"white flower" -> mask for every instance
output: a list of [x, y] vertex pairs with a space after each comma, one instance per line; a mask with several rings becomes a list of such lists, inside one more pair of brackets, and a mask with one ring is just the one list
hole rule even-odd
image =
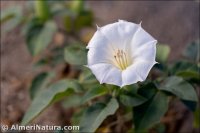
[[120, 20], [112, 24], [109, 24], [105, 26], [100, 28], [97, 25], [97, 30], [96, 32], [90, 41], [87, 47], [89, 49], [87, 57], [88, 59], [88, 66], [94, 74], [100, 83], [106, 83], [116, 85], [121, 87], [135, 83], [139, 81], [144, 81], [148, 75], [150, 70], [156, 62], [155, 60], [156, 52], [156, 43], [158, 42], [141, 27], [141, 22], [140, 24], [136, 24], [126, 21]]

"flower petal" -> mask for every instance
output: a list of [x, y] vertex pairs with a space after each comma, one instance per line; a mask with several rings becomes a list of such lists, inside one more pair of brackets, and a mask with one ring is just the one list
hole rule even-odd
[[135, 70], [136, 69], [135, 66], [131, 66], [129, 67], [122, 72], [122, 86], [121, 87], [123, 87], [123, 86], [133, 84], [139, 82], [137, 81], [142, 81], [141, 77], [139, 76]]
[[131, 46], [130, 44], [131, 48], [131, 53], [133, 53], [139, 49], [141, 47], [145, 46], [148, 42], [152, 42], [156, 40], [148, 33], [140, 26], [140, 28], [138, 28], [137, 32], [136, 32], [131, 41]]
[[85, 48], [89, 48], [87, 49], [94, 47], [92, 48], [102, 47], [106, 47], [104, 46], [109, 47], [110, 47], [109, 44], [110, 44], [106, 37], [101, 34], [99, 30], [97, 30], [92, 38], [88, 44], [89, 45]]
[[139, 26], [136, 24], [121, 20], [118, 20], [120, 21], [112, 24], [109, 24], [105, 26], [100, 28], [100, 32], [106, 37], [114, 48], [121, 49], [123, 50], [125, 48], [125, 44], [132, 39], [133, 36], [137, 30]]
[[147, 77], [149, 72], [153, 66], [156, 62], [150, 62], [142, 61], [138, 61], [136, 62], [135, 62], [125, 70], [122, 73], [122, 79], [123, 83], [122, 84], [123, 86], [126, 85], [132, 84], [137, 82], [138, 81], [144, 81]]
[[113, 85], [121, 86], [122, 82], [121, 71], [115, 67], [113, 65], [104, 63], [99, 63], [101, 64], [97, 64], [90, 66], [88, 66], [92, 71], [96, 77], [99, 82], [102, 83], [115, 84]]
[[89, 49], [87, 59], [88, 57], [88, 65], [92, 65], [100, 63], [108, 63], [112, 64], [113, 63], [113, 59], [112, 52], [110, 52], [107, 48], [102, 46], [103, 47], [95, 48], [91, 48]]
[[132, 57], [134, 63], [134, 60], [138, 60], [151, 61], [155, 61], [156, 55], [156, 45], [157, 41], [155, 40], [150, 42], [149, 42], [143, 45], [133, 52], [132, 53]]
[[131, 40], [138, 29], [139, 28], [141, 27], [137, 24], [136, 24], [122, 20], [119, 20], [118, 25], [118, 31], [121, 38], [119, 39], [126, 40], [131, 41]]

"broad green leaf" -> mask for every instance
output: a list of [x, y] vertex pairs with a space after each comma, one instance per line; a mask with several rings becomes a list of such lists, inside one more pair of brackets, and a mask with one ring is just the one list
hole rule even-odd
[[157, 53], [156, 51], [156, 59], [158, 62], [165, 63], [167, 61], [170, 51], [170, 47], [168, 45], [162, 44], [157, 44], [156, 47], [157, 51], [156, 49]]
[[179, 97], [179, 98], [184, 100], [195, 101], [197, 102], [198, 100], [197, 95], [195, 91], [195, 90], [192, 85], [191, 85], [186, 81], [185, 81], [180, 77], [172, 76], [168, 78], [164, 80], [164, 81], [163, 85], [158, 88], [161, 90], [167, 91], [169, 92]]
[[147, 101], [147, 98], [144, 97], [138, 94], [139, 85], [138, 84], [134, 84], [132, 85], [128, 85], [124, 87], [120, 90], [119, 98], [120, 102], [126, 106], [132, 107], [137, 106], [141, 104], [142, 104]]
[[190, 80], [190, 78], [200, 80], [200, 74], [197, 72], [190, 70], [192, 71], [189, 70], [187, 71], [180, 71], [176, 73], [176, 75], [181, 77], [187, 79], [189, 78]]
[[39, 18], [34, 17], [32, 18], [31, 19], [26, 22], [28, 23], [25, 23], [23, 29], [22, 30], [22, 34], [26, 37], [26, 41], [36, 34], [39, 33], [44, 25], [41, 21], [42, 20], [37, 19]]
[[61, 99], [66, 96], [71, 92], [73, 91], [78, 92], [80, 92], [82, 88], [81, 87], [75, 80], [61, 80], [54, 84], [49, 87], [49, 89], [45, 89], [40, 93], [36, 96], [31, 104], [31, 105], [27, 111], [21, 123], [22, 125], [26, 125], [27, 124], [40, 114], [41, 112], [51, 104]]
[[114, 98], [112, 98], [107, 104], [101, 103], [97, 103], [89, 107], [84, 114], [80, 124], [80, 132], [95, 132], [96, 130], [107, 117], [114, 114], [118, 108], [119, 106], [117, 100]]
[[47, 86], [50, 82], [51, 78], [55, 75], [52, 73], [50, 73], [44, 72], [39, 74], [33, 79], [30, 89], [30, 96], [32, 100], [38, 93], [39, 92], [46, 87], [47, 87]]
[[139, 88], [138, 84], [134, 84], [130, 85], [124, 86], [122, 90], [128, 93], [135, 94], [136, 94]]
[[188, 45], [183, 53], [183, 55], [190, 59], [194, 61], [198, 61], [199, 63], [200, 59], [200, 56], [199, 58], [200, 54], [200, 42], [198, 39], [197, 41], [193, 41], [192, 43]]
[[107, 94], [108, 92], [107, 88], [103, 87], [105, 86], [100, 85], [89, 89], [88, 91], [83, 97], [81, 101], [83, 102], [81, 103], [84, 103], [90, 100], [103, 95]]
[[71, 95], [64, 99], [64, 102], [63, 100], [62, 104], [64, 108], [71, 108], [76, 107], [80, 105], [81, 105], [81, 99], [79, 95], [74, 94], [72, 95]]
[[87, 63], [87, 57], [86, 59], [87, 55], [86, 48], [83, 46], [79, 44], [72, 44], [72, 45], [65, 47], [64, 53], [64, 57], [65, 61], [69, 63], [69, 64], [76, 65], [86, 65]]
[[20, 6], [14, 6], [12, 7], [11, 7], [1, 10], [0, 20], [1, 24], [10, 19], [11, 18], [21, 15], [20, 16], [22, 15], [22, 10]]
[[138, 89], [138, 94], [148, 99], [150, 99], [156, 94], [157, 90], [157, 88], [154, 83], [150, 82], [151, 83], [148, 83], [142, 86]]
[[193, 71], [198, 72], [200, 69], [200, 67], [196, 64], [186, 61], [179, 61], [175, 63], [172, 67], [170, 71], [171, 71], [171, 74], [176, 74], [180, 72], [187, 71]]
[[2, 30], [1, 28], [1, 33], [4, 34], [10, 31], [16, 27], [17, 25], [21, 23], [23, 19], [22, 12], [22, 8], [19, 6], [13, 6], [15, 7], [10, 7], [1, 11], [0, 19], [0, 23]]
[[57, 30], [56, 24], [52, 21], [48, 21], [43, 25], [40, 24], [39, 20], [33, 20], [32, 24], [31, 22], [28, 28], [26, 40], [28, 48], [28, 49], [33, 56], [37, 55], [43, 51], [50, 43], [51, 42], [54, 35], [54, 34]]
[[52, 54], [47, 56], [41, 57], [41, 59], [34, 64], [34, 67], [40, 67], [46, 65], [54, 67], [61, 63], [62, 63], [66, 62], [64, 60], [64, 51], [62, 47], [59, 47], [55, 48], [50, 51], [51, 53]]
[[198, 83], [200, 79], [200, 73], [199, 75], [200, 67], [199, 68], [198, 64], [191, 63], [191, 62], [184, 61], [180, 61], [176, 63], [174, 63], [176, 64], [172, 66], [171, 70], [170, 70], [172, 75], [176, 75], [181, 77], [187, 80], [189, 80], [195, 83]]
[[159, 123], [162, 116], [164, 115], [168, 108], [168, 99], [166, 94], [160, 91], [158, 91], [154, 96], [152, 99], [145, 103], [139, 106], [133, 108], [133, 120], [135, 127], [136, 131], [140, 132], [144, 131], [149, 128], [150, 128], [155, 124]]
[[120, 102], [126, 106], [134, 107], [142, 104], [147, 101], [147, 99], [139, 95], [136, 94], [132, 95], [134, 94], [130, 95], [126, 94], [125, 96], [125, 94], [121, 94], [120, 97]]

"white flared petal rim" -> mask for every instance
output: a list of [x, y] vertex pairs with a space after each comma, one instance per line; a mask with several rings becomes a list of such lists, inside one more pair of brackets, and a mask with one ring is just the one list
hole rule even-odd
[[149, 61], [155, 61], [156, 55], [156, 48], [157, 40], [153, 40], [153, 41], [148, 42], [145, 44], [144, 44], [136, 50], [135, 49], [131, 49], [131, 57], [133, 61], [136, 60], [141, 59], [139, 60], [144, 60], [148, 62]]
[[152, 68], [157, 62], [155, 61], [151, 62], [143, 61], [139, 61], [137, 62], [136, 62], [130, 66], [125, 70], [122, 73], [122, 85], [121, 87], [123, 87], [123, 86], [133, 84], [139, 82], [137, 81], [142, 81], [146, 80], [147, 77], [149, 73]]
[[100, 84], [104, 83], [111, 84], [119, 86], [123, 85], [122, 84], [122, 82], [121, 71], [117, 68], [110, 64], [102, 63], [98, 63], [100, 64], [90, 65], [92, 66], [87, 66], [94, 74], [97, 79], [100, 83]]

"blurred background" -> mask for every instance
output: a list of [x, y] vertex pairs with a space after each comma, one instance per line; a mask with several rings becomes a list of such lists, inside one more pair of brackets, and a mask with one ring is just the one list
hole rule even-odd
[[[121, 19], [136, 23], [140, 23], [142, 20], [142, 27], [161, 43], [169, 45], [171, 49], [168, 62], [173, 62], [182, 58], [182, 51], [191, 42], [199, 39], [199, 26], [200, 22], [199, 5], [199, 1], [85, 1], [85, 8], [92, 12], [92, 23], [89, 22], [89, 26], [81, 28], [74, 32], [70, 32], [69, 25], [66, 16], [63, 24], [58, 14], [53, 17], [59, 29], [52, 38], [51, 43], [46, 49], [52, 49], [52, 45], [61, 46], [65, 42], [76, 39], [81, 40], [84, 44], [86, 46], [96, 29], [95, 25], [101, 26], [118, 21], [118, 19]], [[56, 64], [54, 68], [44, 67], [39, 69], [35, 68], [35, 63], [39, 61], [44, 55], [36, 56], [32, 56], [29, 51], [26, 43], [27, 39], [22, 31], [26, 30], [25, 26], [30, 16], [29, 12], [34, 6], [34, 1], [11, 1], [1, 0], [1, 16], [3, 16], [2, 11], [14, 7], [19, 7], [21, 11], [22, 22], [18, 22], [18, 20], [11, 21], [9, 25], [1, 24], [1, 109], [1, 124], [11, 125], [16, 123], [20, 123], [24, 114], [29, 106], [31, 101], [29, 94], [29, 88], [34, 77], [43, 70], [56, 70], [56, 77], [76, 77], [76, 71], [68, 65], [61, 63]], [[184, 106], [178, 102], [172, 104], [165, 121], [168, 125], [167, 132], [172, 132], [176, 131], [182, 133], [197, 132], [200, 130], [193, 129], [192, 124], [193, 117], [191, 112]], [[53, 125], [67, 125], [74, 109], [68, 109], [62, 108], [60, 104], [58, 103], [51, 106], [37, 118], [35, 119], [33, 123]], [[51, 5], [58, 5], [51, 8], [57, 10], [60, 8], [58, 3], [50, 2]], [[50, 52], [44, 52], [46, 57]], [[61, 31], [67, 30], [66, 34]]]

